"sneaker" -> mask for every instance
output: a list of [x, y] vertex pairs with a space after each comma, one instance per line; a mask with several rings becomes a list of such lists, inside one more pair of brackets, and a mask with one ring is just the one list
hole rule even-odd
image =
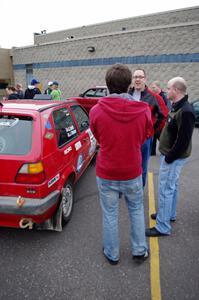
[[[157, 213], [153, 213], [152, 215], [151, 213], [151, 219], [156, 220], [157, 218]], [[175, 219], [170, 219], [171, 222], [175, 222], [177, 220]]]
[[147, 251], [142, 255], [133, 255], [132, 258], [135, 263], [140, 264], [144, 262], [149, 256], [149, 252]]
[[158, 231], [155, 227], [150, 228], [146, 229], [145, 234], [146, 236], [153, 237], [164, 236], [168, 236], [169, 234], [162, 233]]

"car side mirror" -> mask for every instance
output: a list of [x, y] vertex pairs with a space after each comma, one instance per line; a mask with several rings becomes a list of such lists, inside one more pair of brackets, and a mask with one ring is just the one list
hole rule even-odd
[[78, 95], [81, 97], [83, 97], [85, 95], [82, 93]]

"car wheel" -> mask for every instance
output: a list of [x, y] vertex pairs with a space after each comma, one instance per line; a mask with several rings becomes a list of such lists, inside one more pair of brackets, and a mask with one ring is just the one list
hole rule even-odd
[[62, 197], [61, 201], [62, 205], [62, 225], [64, 226], [70, 219], [72, 215], [74, 199], [73, 186], [72, 182], [70, 181], [68, 181], [64, 187], [62, 191]]

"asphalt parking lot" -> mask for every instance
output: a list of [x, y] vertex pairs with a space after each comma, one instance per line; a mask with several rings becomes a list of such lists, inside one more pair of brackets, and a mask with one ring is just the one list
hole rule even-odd
[[[199, 259], [198, 251], [199, 247], [199, 187], [198, 183], [199, 173], [199, 127], [194, 132], [192, 156], [183, 170], [180, 183], [180, 195], [177, 220], [173, 225], [173, 231], [171, 236], [158, 238], [159, 247], [160, 281], [161, 299], [152, 299], [151, 292], [150, 259], [140, 265], [135, 265], [131, 258], [128, 216], [125, 204], [121, 201], [120, 222], [121, 254], [120, 264], [113, 266], [109, 265], [102, 255], [102, 241], [101, 214], [95, 180], [95, 167], [91, 165], [80, 180], [76, 187], [76, 201], [73, 216], [71, 220], [61, 233], [47, 231], [25, 230], [19, 230], [8, 228], [0, 228], [0, 300], [19, 300], [23, 299], [38, 300], [48, 299], [61, 300], [142, 300], [199, 300], [199, 286], [198, 281]], [[155, 199], [157, 200], [156, 190], [159, 166], [159, 153], [155, 157], [151, 157], [149, 171], [153, 173]], [[148, 226], [148, 191], [146, 187], [145, 196], [146, 225]]]

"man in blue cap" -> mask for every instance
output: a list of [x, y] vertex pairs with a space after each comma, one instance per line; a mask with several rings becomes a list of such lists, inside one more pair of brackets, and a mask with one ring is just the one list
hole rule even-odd
[[38, 86], [40, 82], [38, 80], [34, 79], [32, 79], [31, 83], [32, 84], [27, 86], [29, 87], [25, 90], [24, 99], [33, 99], [36, 94], [41, 94], [41, 92], [39, 88], [38, 87]]

